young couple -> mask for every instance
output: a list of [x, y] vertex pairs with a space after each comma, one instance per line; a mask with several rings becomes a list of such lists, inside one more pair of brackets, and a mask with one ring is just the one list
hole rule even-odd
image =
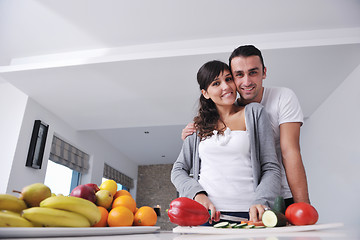
[[[306, 177], [301, 157], [299, 143], [300, 127], [304, 121], [301, 109], [295, 94], [287, 88], [264, 88], [262, 84], [266, 76], [266, 69], [260, 50], [251, 45], [244, 45], [234, 50], [229, 59], [229, 65], [219, 61], [212, 61], [204, 64], [198, 71], [197, 78], [201, 92], [198, 115], [194, 118], [194, 123], [189, 124], [183, 131], [182, 136], [184, 140], [181, 152], [172, 169], [171, 180], [181, 195], [198, 201], [211, 211], [211, 219], [215, 220], [215, 210], [231, 215], [249, 218], [253, 221], [259, 221], [266, 207], [271, 207], [275, 198], [279, 195], [283, 196], [287, 205], [296, 202], [309, 202]], [[236, 100], [237, 92], [242, 96]], [[193, 177], [189, 176], [192, 171]]]

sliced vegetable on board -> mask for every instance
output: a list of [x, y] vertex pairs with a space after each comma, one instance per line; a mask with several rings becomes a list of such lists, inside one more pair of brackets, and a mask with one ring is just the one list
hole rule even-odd
[[256, 227], [264, 226], [264, 223], [261, 221], [253, 222], [255, 221], [244, 221], [249, 225], [254, 225]]
[[263, 224], [267, 227], [279, 227], [286, 226], [287, 222], [287, 217], [286, 219], [285, 215], [280, 212], [271, 210], [267, 210], [263, 213], [262, 220]]
[[242, 228], [246, 229], [257, 228], [265, 228], [264, 224], [261, 221], [257, 222], [247, 221], [243, 221], [240, 223], [231, 223], [227, 221], [222, 221], [212, 226], [215, 228], [236, 228], [234, 229]]
[[213, 225], [214, 228], [228, 228], [230, 225], [230, 223], [226, 221], [222, 221], [224, 222], [220, 222]]
[[171, 222], [178, 225], [183, 226], [196, 226], [201, 225], [205, 223], [209, 220], [210, 215], [207, 209], [203, 205], [199, 203], [194, 200], [184, 197], [179, 198], [175, 199], [170, 203], [170, 207], [168, 211], [168, 215]]
[[247, 223], [240, 223], [236, 225], [235, 228], [242, 228], [248, 225]]

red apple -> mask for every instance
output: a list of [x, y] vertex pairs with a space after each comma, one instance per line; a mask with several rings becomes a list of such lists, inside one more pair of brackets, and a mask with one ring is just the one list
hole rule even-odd
[[94, 203], [96, 202], [96, 197], [94, 189], [92, 187], [84, 185], [80, 185], [76, 187], [75, 187], [70, 194], [70, 196], [78, 197], [81, 198], [86, 199]]
[[87, 183], [89, 184], [85, 184], [85, 185], [90, 187], [94, 189], [95, 193], [100, 190], [97, 184], [91, 183]]

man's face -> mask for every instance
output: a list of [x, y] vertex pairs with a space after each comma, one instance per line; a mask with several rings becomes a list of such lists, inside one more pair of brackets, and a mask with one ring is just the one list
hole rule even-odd
[[232, 74], [238, 91], [241, 97], [241, 102], [245, 104], [252, 102], [261, 102], [263, 91], [263, 81], [266, 77], [266, 68], [263, 69], [263, 65], [261, 63], [260, 56], [252, 56], [246, 57], [240, 56], [242, 57], [236, 57], [231, 60], [231, 64]]

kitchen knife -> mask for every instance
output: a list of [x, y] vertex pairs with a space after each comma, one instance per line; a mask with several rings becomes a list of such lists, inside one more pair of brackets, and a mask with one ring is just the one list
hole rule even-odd
[[249, 221], [247, 220], [249, 219], [245, 218], [234, 216], [222, 214], [220, 214], [220, 219], [223, 220], [234, 221], [234, 222]]

